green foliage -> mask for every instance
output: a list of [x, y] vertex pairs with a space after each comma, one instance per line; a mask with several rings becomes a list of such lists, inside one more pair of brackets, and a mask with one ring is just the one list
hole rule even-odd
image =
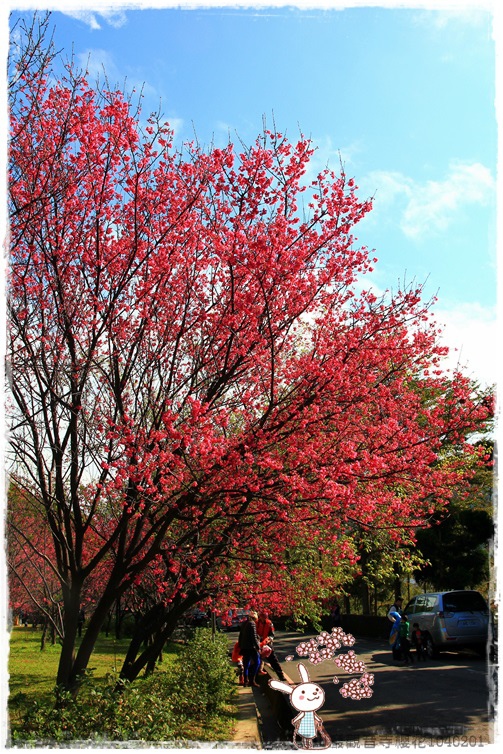
[[[417, 531], [417, 547], [428, 562], [415, 572], [415, 579], [426, 588], [439, 589], [479, 588], [483, 593], [487, 593], [490, 578], [491, 556], [491, 544], [494, 536], [493, 499], [495, 480], [493, 464], [494, 456], [494, 443], [487, 438], [476, 443], [483, 463], [475, 464], [473, 458], [470, 463], [474, 473], [470, 481], [468, 493], [463, 496], [453, 489], [453, 495], [447, 511], [433, 516], [431, 528]], [[457, 452], [456, 448], [450, 447], [446, 449], [451, 455]]]
[[24, 742], [38, 743], [78, 741], [108, 741], [227, 740], [233, 726], [232, 709], [229, 704], [233, 689], [233, 675], [229, 661], [227, 639], [219, 634], [213, 642], [209, 629], [198, 629], [189, 643], [183, 647], [178, 657], [165, 672], [158, 672], [137, 680], [134, 684], [118, 683], [116, 674], [110, 674], [104, 679], [95, 680], [88, 674], [76, 699], [66, 692], [57, 691], [56, 698], [40, 696], [26, 705], [27, 695], [21, 692], [12, 695], [9, 701], [11, 716], [16, 718], [16, 723], [11, 722], [11, 737], [14, 745]]
[[489, 580], [489, 554], [488, 543], [494, 533], [494, 527], [492, 519], [488, 512], [484, 510], [461, 509], [451, 505], [450, 515], [431, 528], [417, 532], [418, 548], [430, 562], [415, 573], [416, 581], [438, 589], [476, 588]]
[[387, 613], [397, 591], [402, 591], [399, 584], [408, 582], [413, 572], [425, 562], [416, 548], [408, 533], [404, 530], [399, 531], [399, 540], [402, 544], [397, 543], [397, 529], [369, 530], [361, 527], [353, 532], [354, 544], [359, 556], [358, 565], [359, 574], [342, 584], [341, 592], [351, 597], [351, 612], [378, 615]]
[[228, 651], [228, 640], [226, 636], [218, 633], [213, 635], [210, 629], [200, 628], [195, 630], [193, 637], [183, 648], [176, 660], [166, 674], [166, 683], [171, 690], [171, 700], [176, 709], [184, 714], [204, 718], [207, 714], [217, 712], [227, 701], [232, 691], [235, 679], [229, 662]]
[[46, 701], [36, 702], [26, 710], [21, 727], [12, 729], [12, 737], [14, 744], [21, 741], [44, 742], [52, 741], [57, 742], [76, 740], [167, 740], [174, 735], [174, 713], [168, 699], [159, 696], [146, 682], [135, 687], [125, 687], [119, 693], [116, 688], [116, 679], [110, 677], [103, 683], [93, 683], [89, 680], [85, 681], [78, 699], [74, 700], [68, 692], [57, 691], [58, 705]]

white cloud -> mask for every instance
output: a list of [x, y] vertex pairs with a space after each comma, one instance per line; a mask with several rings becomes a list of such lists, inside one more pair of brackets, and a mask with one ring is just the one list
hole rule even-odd
[[108, 51], [96, 48], [91, 50], [89, 49], [77, 56], [77, 61], [80, 66], [85, 69], [91, 78], [101, 80], [105, 76], [110, 80], [116, 80], [118, 73], [117, 68], [112, 56]]
[[398, 172], [375, 171], [367, 175], [362, 183], [370, 195], [375, 193], [374, 210], [374, 219], [381, 218], [384, 213], [393, 215], [403, 233], [408, 237], [413, 239], [444, 231], [455, 223], [461, 212], [471, 205], [486, 205], [494, 199], [496, 190], [496, 182], [489, 169], [480, 163], [469, 163], [457, 161], [450, 164], [446, 177], [442, 180], [417, 181]]
[[172, 117], [166, 117], [167, 123], [168, 121], [170, 128], [174, 131], [175, 139], [181, 138], [184, 127], [184, 120], [180, 118]]
[[90, 82], [97, 81], [101, 84], [107, 83], [111, 88], [116, 86], [128, 93], [134, 92], [143, 94], [150, 102], [154, 102], [156, 109], [160, 101], [160, 97], [156, 89], [139, 76], [138, 71], [123, 71], [119, 69], [112, 54], [105, 49], [93, 48], [80, 53], [76, 58], [78, 65], [88, 73]]
[[120, 28], [127, 23], [127, 17], [125, 13], [120, 10], [115, 11], [101, 11], [100, 13], [105, 19], [108, 24], [114, 28]]
[[408, 203], [401, 220], [401, 228], [405, 235], [412, 238], [420, 236], [432, 231], [445, 231], [453, 222], [460, 211], [473, 204], [481, 205], [486, 204], [494, 197], [495, 187], [495, 181], [489, 169], [479, 163], [466, 164], [458, 163], [451, 166], [449, 173], [443, 181], [429, 181], [422, 185], [416, 183], [410, 191]]
[[387, 211], [397, 200], [405, 198], [407, 200], [412, 195], [414, 188], [414, 181], [397, 171], [386, 171], [373, 171], [365, 176], [360, 182], [361, 186], [368, 194], [375, 197], [374, 209], [374, 213]]
[[485, 307], [479, 303], [461, 303], [449, 308], [435, 308], [435, 319], [443, 329], [441, 341], [442, 345], [448, 346], [451, 350], [445, 361], [445, 367], [450, 370], [459, 367], [463, 367], [463, 372], [483, 385], [492, 385], [499, 381], [499, 360], [498, 356], [500, 336], [496, 308], [492, 307]]
[[489, 10], [489, 8], [477, 7], [471, 5], [466, 7], [453, 7], [445, 9], [430, 9], [416, 12], [413, 21], [419, 26], [424, 26], [433, 31], [443, 32], [446, 27], [455, 23], [466, 28], [470, 31], [474, 28], [486, 23]]
[[[449, 372], [458, 369], [483, 387], [501, 383], [502, 367], [498, 344], [501, 340], [501, 320], [498, 320], [498, 307], [485, 306], [477, 302], [460, 302], [452, 303], [440, 299], [432, 310], [433, 317], [441, 333], [439, 340], [440, 344], [449, 348], [449, 353], [443, 362], [443, 368]], [[375, 270], [372, 274], [360, 277], [354, 286], [357, 295], [366, 290], [373, 292], [378, 298], [386, 293], [379, 275], [379, 271]]]
[[127, 18], [125, 13], [119, 9], [115, 11], [109, 10], [103, 10], [98, 12], [82, 9], [84, 10], [66, 10], [64, 14], [81, 21], [89, 26], [92, 30], [100, 30], [102, 26], [99, 20], [99, 17], [103, 18], [107, 24], [115, 28], [119, 28], [127, 23]]

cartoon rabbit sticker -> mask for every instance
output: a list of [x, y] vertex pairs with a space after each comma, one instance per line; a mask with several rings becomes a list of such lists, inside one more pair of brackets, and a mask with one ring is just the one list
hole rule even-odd
[[[315, 748], [330, 748], [331, 740], [325, 730], [321, 719], [315, 712], [322, 707], [325, 700], [324, 690], [317, 684], [310, 681], [308, 672], [305, 666], [299, 662], [298, 667], [302, 682], [296, 686], [292, 686], [283, 681], [269, 680], [269, 686], [290, 695], [290, 703], [299, 713], [292, 721], [294, 728], [293, 743], [296, 748], [313, 749], [313, 742], [319, 732], [323, 742], [322, 746]], [[296, 741], [297, 736], [302, 739], [302, 746], [298, 745]]]

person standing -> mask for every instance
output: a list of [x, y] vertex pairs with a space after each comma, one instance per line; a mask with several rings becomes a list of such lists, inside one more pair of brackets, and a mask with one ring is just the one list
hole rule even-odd
[[272, 622], [269, 618], [269, 615], [267, 611], [261, 611], [259, 614], [256, 626], [258, 635], [261, 642], [262, 642], [269, 638], [269, 637], [274, 638], [274, 627]]
[[278, 676], [280, 680], [286, 681], [284, 674], [278, 659], [273, 649], [274, 631], [274, 626], [266, 611], [261, 611], [257, 623], [257, 632], [260, 642], [262, 648], [266, 647], [270, 647], [270, 652], [267, 652], [267, 661], [271, 666]]
[[413, 629], [411, 637], [412, 644], [415, 648], [416, 655], [418, 662], [426, 659], [425, 645], [425, 641], [423, 633], [420, 628], [418, 623], [416, 621], [413, 625]]
[[402, 615], [402, 610], [403, 600], [401, 596], [397, 596], [394, 603], [390, 608], [387, 614], [388, 619], [393, 623], [395, 622], [396, 618], [395, 613], [398, 613], [398, 617]]
[[258, 618], [258, 614], [252, 610], [240, 627], [238, 642], [240, 651], [243, 658], [243, 686], [259, 686], [256, 680], [256, 677], [261, 664], [260, 655], [260, 642], [257, 634], [256, 625]]
[[410, 625], [407, 615], [403, 614], [400, 620], [399, 632], [400, 640], [400, 649], [403, 659], [406, 664], [414, 664], [414, 659], [411, 653], [411, 643], [409, 639]]
[[389, 641], [392, 647], [393, 660], [401, 660], [400, 643], [400, 636], [399, 629], [402, 612], [402, 608], [403, 600], [401, 596], [396, 597], [394, 604], [390, 608], [387, 614], [388, 619], [393, 623], [391, 630]]

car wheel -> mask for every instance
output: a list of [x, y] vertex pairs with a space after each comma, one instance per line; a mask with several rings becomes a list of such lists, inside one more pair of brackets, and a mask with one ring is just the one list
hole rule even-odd
[[426, 653], [429, 659], [434, 659], [438, 657], [438, 650], [435, 645], [429, 633], [426, 637], [425, 645]]
[[489, 655], [491, 654], [491, 647], [486, 644], [482, 643], [483, 644], [478, 644], [473, 647], [475, 651], [480, 657], [485, 658]]

